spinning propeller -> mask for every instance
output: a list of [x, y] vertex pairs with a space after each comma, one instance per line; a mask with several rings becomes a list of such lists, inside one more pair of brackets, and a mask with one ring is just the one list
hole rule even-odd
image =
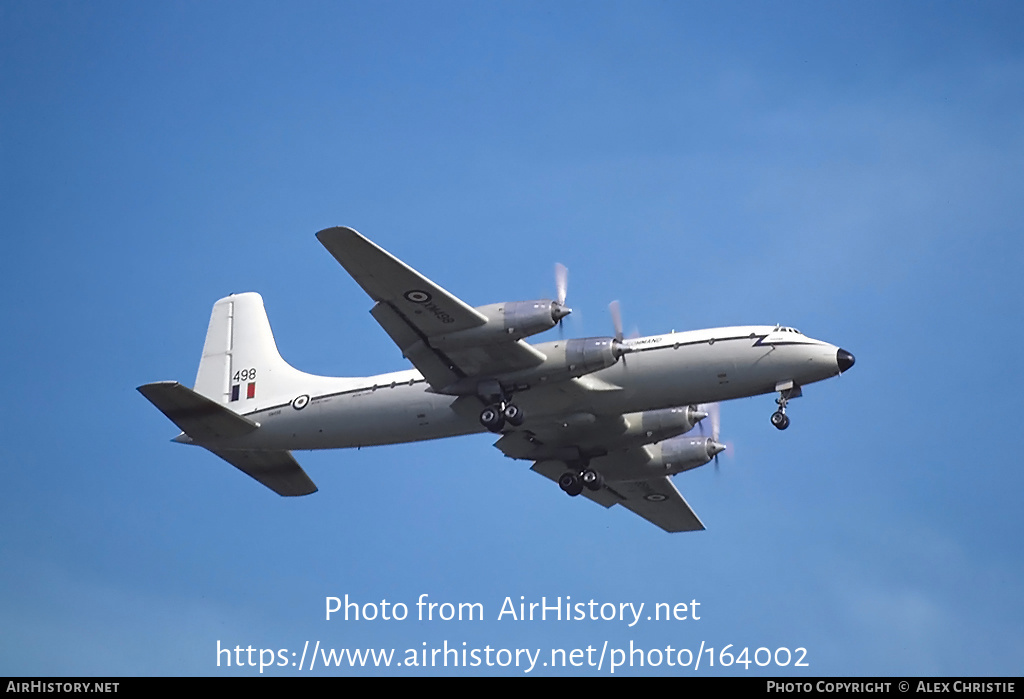
[[632, 347], [623, 344], [623, 330], [621, 308], [620, 301], [616, 300], [609, 303], [609, 311], [611, 315], [615, 332], [614, 339], [614, 345], [618, 354], [616, 355], [622, 358], [623, 366], [626, 367], [626, 363], [624, 355], [632, 351]]
[[555, 263], [556, 299], [552, 312], [552, 316], [558, 323], [560, 336], [563, 332], [563, 322], [564, 317], [573, 311], [565, 305], [567, 293], [568, 275], [568, 270], [566, 266], [560, 263]]
[[[698, 411], [705, 412], [709, 418], [711, 434], [710, 437], [713, 444], [714, 452], [715, 469], [718, 470], [719, 466], [719, 461], [718, 456], [720, 452], [726, 450], [727, 446], [719, 441], [721, 416], [719, 403], [697, 405]], [[700, 420], [699, 425], [701, 434], [705, 435], [704, 424], [704, 420]]]
[[609, 303], [609, 311], [611, 315], [615, 332], [615, 339], [621, 343], [623, 339], [623, 330], [620, 301], [616, 300]]

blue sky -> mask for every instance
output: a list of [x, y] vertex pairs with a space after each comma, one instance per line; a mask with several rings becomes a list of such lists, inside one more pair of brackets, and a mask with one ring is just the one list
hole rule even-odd
[[[3, 377], [0, 458], [7, 477], [0, 501], [0, 675], [225, 675], [258, 671], [217, 666], [216, 644], [270, 649], [423, 647], [578, 648], [806, 648], [808, 668], [620, 668], [617, 674], [1019, 675], [1024, 651], [1021, 436], [1021, 211], [1024, 12], [1017, 3], [662, 3], [646, 2], [105, 3], [5, 2], [0, 7], [0, 163], [4, 248], [0, 261]], [[721, 463], [674, 479], [708, 530], [669, 536], [630, 514], [574, 499], [492, 448], [489, 435], [375, 449], [296, 454], [321, 491], [309, 498], [281, 499], [203, 451], [169, 443], [176, 429], [134, 390], [142, 382], [193, 381], [212, 302], [231, 292], [261, 291], [283, 356], [303, 371], [364, 376], [408, 366], [368, 312], [371, 302], [312, 236], [329, 225], [351, 225], [473, 305], [551, 296], [555, 261], [570, 268], [568, 333], [610, 333], [607, 302], [620, 298], [627, 327], [643, 332], [777, 321], [847, 348], [858, 358], [850, 374], [806, 388], [784, 434], [769, 426], [770, 395], [725, 404], [722, 435], [734, 446]], [[504, 597], [607, 602], [701, 602], [699, 622], [498, 622]], [[425, 592], [433, 602], [481, 602], [487, 619], [475, 622], [325, 622], [325, 596], [413, 604]], [[514, 666], [434, 669], [437, 674], [522, 674]], [[609, 674], [582, 666], [558, 674]]]

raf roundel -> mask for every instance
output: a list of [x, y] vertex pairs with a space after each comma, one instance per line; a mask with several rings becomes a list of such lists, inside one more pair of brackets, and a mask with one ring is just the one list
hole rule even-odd
[[412, 290], [405, 292], [404, 296], [408, 301], [419, 304], [427, 303], [433, 297], [428, 293], [421, 290]]
[[310, 400], [310, 396], [304, 394], [294, 398], [291, 404], [295, 410], [301, 410], [307, 406]]
[[668, 496], [658, 493], [654, 493], [644, 496], [644, 499], [649, 502], [662, 502], [666, 500]]

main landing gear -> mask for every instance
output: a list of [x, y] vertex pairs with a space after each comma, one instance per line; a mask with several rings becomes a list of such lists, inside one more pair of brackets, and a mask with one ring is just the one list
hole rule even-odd
[[604, 485], [604, 479], [602, 475], [586, 466], [563, 473], [559, 478], [558, 483], [561, 489], [569, 495], [574, 497], [580, 495], [585, 487], [592, 491], [599, 491]]
[[523, 413], [519, 407], [512, 403], [500, 402], [489, 405], [483, 409], [480, 415], [480, 422], [488, 430], [496, 433], [501, 432], [506, 423], [516, 427], [522, 425], [524, 418]]
[[485, 405], [479, 416], [481, 424], [488, 430], [496, 433], [501, 432], [506, 423], [515, 427], [522, 425], [524, 420], [524, 415], [521, 409], [511, 401], [512, 393], [503, 389], [498, 381], [482, 381], [478, 388], [478, 396]]

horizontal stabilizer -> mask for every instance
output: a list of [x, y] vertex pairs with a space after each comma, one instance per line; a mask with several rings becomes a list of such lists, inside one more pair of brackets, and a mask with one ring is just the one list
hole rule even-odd
[[288, 451], [234, 450], [211, 450], [210, 451], [280, 495], [285, 496], [300, 496], [315, 493], [318, 488]]
[[142, 394], [194, 441], [200, 443], [222, 439], [241, 437], [256, 430], [260, 425], [252, 421], [176, 382], [169, 381], [143, 385], [137, 389]]

